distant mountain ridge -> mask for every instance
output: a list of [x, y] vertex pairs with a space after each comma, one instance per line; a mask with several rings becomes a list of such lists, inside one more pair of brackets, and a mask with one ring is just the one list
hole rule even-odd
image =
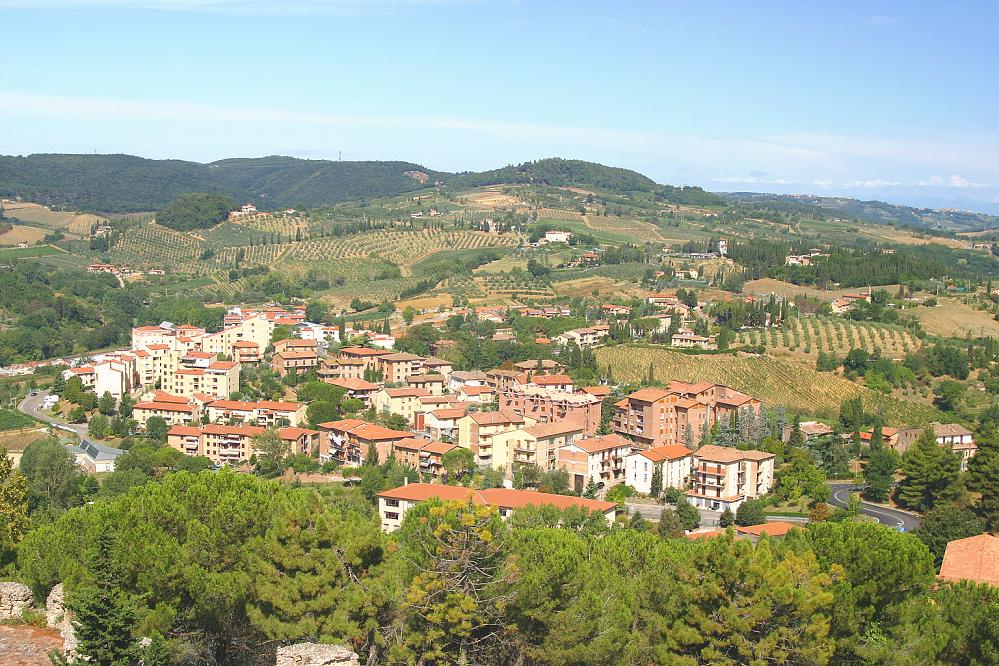
[[726, 200], [759, 206], [771, 203], [786, 207], [808, 207], [823, 212], [825, 217], [832, 218], [839, 216], [863, 220], [868, 222], [920, 229], [930, 229], [952, 231], [977, 231], [999, 227], [999, 216], [968, 211], [949, 209], [923, 208], [890, 203], [874, 200], [867, 201], [847, 197], [808, 195], [797, 195], [743, 192], [719, 193]]

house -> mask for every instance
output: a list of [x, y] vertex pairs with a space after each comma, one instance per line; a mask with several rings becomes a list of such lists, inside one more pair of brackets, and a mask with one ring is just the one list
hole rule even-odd
[[361, 400], [366, 406], [370, 406], [372, 395], [381, 388], [380, 385], [356, 378], [331, 379], [328, 383], [342, 388], [346, 390], [346, 397]]
[[556, 465], [559, 469], [564, 469], [568, 472], [571, 486], [578, 492], [583, 492], [589, 483], [595, 483], [605, 489], [618, 484], [626, 482], [626, 461], [632, 452], [632, 442], [616, 434], [609, 434], [604, 436], [576, 439], [558, 449]]
[[264, 359], [258, 344], [249, 340], [240, 340], [232, 344], [233, 354], [233, 360], [242, 364], [257, 363]]
[[486, 372], [486, 383], [498, 393], [508, 389], [520, 383], [526, 383], [527, 373], [519, 370], [494, 369]]
[[377, 452], [379, 463], [387, 462], [392, 452], [394, 442], [413, 437], [412, 433], [390, 429], [359, 419], [345, 419], [337, 421], [322, 423], [318, 426], [320, 431], [319, 456], [321, 461], [335, 460], [343, 466], [358, 467], [372, 448]]
[[453, 371], [448, 376], [448, 390], [456, 394], [460, 389], [466, 386], [482, 386], [486, 384], [487, 377], [485, 373], [478, 371]]
[[460, 400], [471, 403], [484, 404], [488, 404], [496, 401], [496, 393], [491, 387], [483, 385], [477, 386], [465, 385], [457, 390], [457, 396]]
[[967, 581], [999, 587], [999, 538], [990, 534], [982, 534], [975, 536], [951, 541], [947, 544], [939, 575], [940, 580], [955, 582]]
[[279, 376], [283, 377], [293, 371], [297, 373], [304, 372], [319, 366], [319, 358], [317, 353], [314, 349], [310, 350], [302, 349], [300, 350], [290, 350], [275, 352], [272, 356], [271, 367]]
[[292, 401], [260, 401], [256, 402], [225, 400], [214, 400], [206, 405], [206, 411], [209, 421], [216, 423], [230, 422], [235, 421], [268, 427], [277, 426], [287, 426], [296, 427], [305, 422], [306, 404]]
[[773, 521], [756, 525], [746, 526], [735, 525], [734, 529], [737, 538], [746, 538], [755, 543], [759, 541], [762, 537], [779, 538], [784, 536], [794, 528], [803, 529], [803, 525], [793, 523], [784, 521]]
[[962, 471], [967, 471], [968, 462], [977, 452], [977, 445], [974, 441], [972, 431], [959, 424], [951, 424], [931, 423], [938, 445], [951, 448], [960, 458]]
[[614, 522], [617, 507], [616, 503], [563, 495], [557, 495], [529, 490], [517, 490], [502, 488], [475, 490], [463, 487], [437, 484], [412, 483], [379, 493], [379, 514], [383, 531], [392, 532], [399, 528], [407, 512], [419, 503], [432, 499], [447, 501], [470, 501], [476, 504], [496, 506], [501, 517], [506, 518], [514, 511], [529, 506], [553, 506], [559, 509], [578, 507], [604, 515], [609, 524]]
[[544, 234], [543, 239], [544, 243], [564, 243], [568, 244], [573, 236], [572, 232], [560, 231], [551, 230], [553, 231], [548, 231]]
[[205, 367], [181, 367], [172, 372], [172, 381], [163, 384], [164, 388], [176, 395], [185, 396], [193, 396], [196, 392], [218, 397], [226, 397], [239, 390], [240, 363], [230, 361], [212, 361]]
[[73, 454], [76, 465], [85, 471], [91, 473], [115, 472], [116, 460], [126, 452], [120, 449], [100, 444], [83, 438], [80, 444], [66, 447]]
[[680, 329], [670, 338], [670, 346], [677, 348], [688, 349], [700, 349], [705, 350], [718, 348], [714, 336], [701, 336], [688, 329]]
[[585, 393], [575, 393], [533, 385], [513, 386], [499, 395], [499, 409], [519, 414], [536, 421], [545, 422], [571, 421], [580, 425], [587, 436], [595, 434], [600, 425], [601, 409], [601, 400], [595, 396]]
[[727, 508], [735, 512], [744, 500], [757, 498], [769, 492], [773, 485], [774, 475], [774, 454], [753, 450], [742, 451], [729, 447], [705, 445], [693, 453], [691, 469], [691, 488], [686, 494], [694, 507], [717, 511], [722, 511]]
[[374, 369], [378, 358], [382, 356], [392, 353], [385, 349], [373, 349], [365, 347], [355, 347], [350, 347], [340, 348], [338, 355], [338, 360], [342, 363], [345, 361], [360, 361], [363, 369], [364, 370]]
[[661, 293], [659, 294], [650, 294], [647, 298], [647, 302], [651, 305], [661, 308], [678, 308], [684, 305], [675, 294]]
[[662, 484], [658, 492], [670, 487], [681, 489], [688, 484], [691, 472], [692, 451], [679, 443], [637, 451], [629, 454], [625, 462], [626, 474], [626, 483], [640, 493], [652, 495], [652, 480], [657, 466], [662, 469]]
[[493, 437], [490, 446], [480, 445], [476, 462], [505, 472], [511, 478], [516, 467], [526, 465], [535, 465], [545, 471], [557, 469], [559, 449], [584, 436], [582, 427], [575, 422], [561, 421], [549, 423], [540, 423], [501, 433]]
[[535, 419], [528, 420], [524, 416], [511, 412], [501, 410], [493, 412], [471, 412], [457, 420], [457, 444], [472, 451], [477, 465], [492, 465], [493, 461], [492, 443], [495, 436], [529, 425], [534, 425]]
[[[810, 442], [821, 437], [834, 434], [835, 430], [831, 427], [823, 423], [816, 421], [799, 422], [799, 428], [805, 442]], [[783, 428], [782, 435], [782, 441], [786, 443], [789, 439], [793, 429], [793, 425], [788, 425]]]
[[416, 413], [420, 410], [419, 398], [430, 395], [429, 391], [424, 388], [383, 388], [373, 393], [371, 399], [371, 405], [375, 410], [399, 415], [405, 418], [408, 423], [412, 424]]
[[567, 375], [555, 374], [551, 375], [539, 375], [532, 378], [530, 384], [551, 390], [572, 393], [574, 389], [574, 383], [571, 377]]
[[376, 358], [375, 367], [381, 373], [383, 381], [394, 384], [402, 384], [409, 376], [422, 373], [424, 358], [416, 355], [401, 352], [381, 355]]
[[397, 461], [410, 466], [422, 473], [430, 474], [438, 479], [444, 474], [443, 459], [444, 455], [460, 447], [456, 445], [427, 439], [411, 437], [394, 443], [394, 451]]
[[427, 391], [429, 395], [433, 395], [438, 396], [443, 395], [446, 384], [446, 380], [444, 376], [440, 374], [423, 373], [425, 374], [416, 374], [408, 376], [405, 381], [406, 385], [411, 388]]
[[457, 432], [459, 420], [468, 414], [464, 408], [457, 408], [446, 407], [433, 410], [424, 415], [423, 424], [424, 431], [433, 439], [440, 439], [453, 440]]
[[451, 362], [435, 357], [426, 357], [423, 362], [423, 368], [425, 373], [439, 374], [447, 378], [453, 372], [453, 366]]
[[594, 328], [580, 328], [566, 331], [554, 338], [553, 341], [557, 346], [567, 346], [573, 343], [582, 348], [589, 348], [594, 347], [601, 343], [607, 333]]
[[565, 366], [557, 361], [550, 359], [539, 359], [535, 360], [528, 360], [515, 363], [514, 368], [523, 372], [531, 371], [538, 373], [562, 373], [566, 370]]
[[330, 382], [341, 379], [348, 380], [364, 380], [367, 364], [364, 360], [343, 358], [333, 359], [323, 357], [320, 362], [320, 365], [317, 371], [317, 376], [321, 381]]
[[611, 304], [606, 304], [601, 306], [601, 309], [604, 315], [613, 317], [622, 316], [627, 316], [632, 311], [629, 307]]

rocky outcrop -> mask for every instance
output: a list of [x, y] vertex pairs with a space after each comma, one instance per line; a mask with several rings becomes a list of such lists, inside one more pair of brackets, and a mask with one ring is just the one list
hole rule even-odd
[[354, 652], [345, 646], [310, 643], [301, 643], [278, 648], [276, 659], [276, 666], [359, 666], [359, 656]]
[[66, 616], [66, 612], [64, 604], [63, 587], [62, 582], [53, 587], [46, 599], [46, 608], [45, 612], [46, 620], [46, 625], [51, 628], [60, 628]]
[[20, 583], [12, 582], [0, 582], [0, 621], [7, 620], [21, 620], [25, 610], [31, 608], [33, 604], [33, 596], [30, 588]]

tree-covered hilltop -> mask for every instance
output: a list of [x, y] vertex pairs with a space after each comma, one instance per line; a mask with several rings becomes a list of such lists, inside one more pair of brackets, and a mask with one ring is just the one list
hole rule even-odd
[[113, 213], [160, 210], [181, 193], [195, 191], [226, 193], [241, 198], [239, 191], [222, 182], [203, 164], [178, 160], [155, 160], [126, 155], [34, 154], [27, 156], [0, 156], [0, 197], [16, 197], [60, 209]]
[[228, 195], [205, 192], [193, 192], [178, 195], [172, 202], [157, 214], [156, 220], [158, 224], [179, 231], [189, 231], [195, 229], [210, 228], [224, 221], [230, 212], [238, 208], [236, 202]]
[[317, 207], [322, 205], [364, 200], [402, 194], [431, 186], [445, 175], [413, 163], [398, 161], [346, 161], [308, 160], [279, 156], [269, 156], [260, 158], [234, 158], [217, 161], [207, 165], [213, 175], [229, 185], [233, 191], [244, 191], [266, 208], [299, 207]]
[[653, 180], [637, 172], [622, 168], [612, 167], [586, 161], [555, 158], [549, 158], [477, 173], [469, 172], [458, 174], [450, 179], [448, 184], [455, 188], [467, 188], [503, 184], [540, 184], [559, 187], [569, 186], [598, 188], [614, 191], [654, 191], [659, 187]]

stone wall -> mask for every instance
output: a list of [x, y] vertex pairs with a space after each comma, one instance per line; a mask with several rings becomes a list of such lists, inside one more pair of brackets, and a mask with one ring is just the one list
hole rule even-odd
[[330, 645], [311, 643], [301, 643], [278, 648], [276, 658], [276, 666], [359, 666], [359, 656], [348, 648], [340, 645]]
[[24, 612], [33, 606], [33, 596], [30, 588], [20, 583], [12, 582], [0, 582], [0, 621], [7, 620], [21, 620]]

